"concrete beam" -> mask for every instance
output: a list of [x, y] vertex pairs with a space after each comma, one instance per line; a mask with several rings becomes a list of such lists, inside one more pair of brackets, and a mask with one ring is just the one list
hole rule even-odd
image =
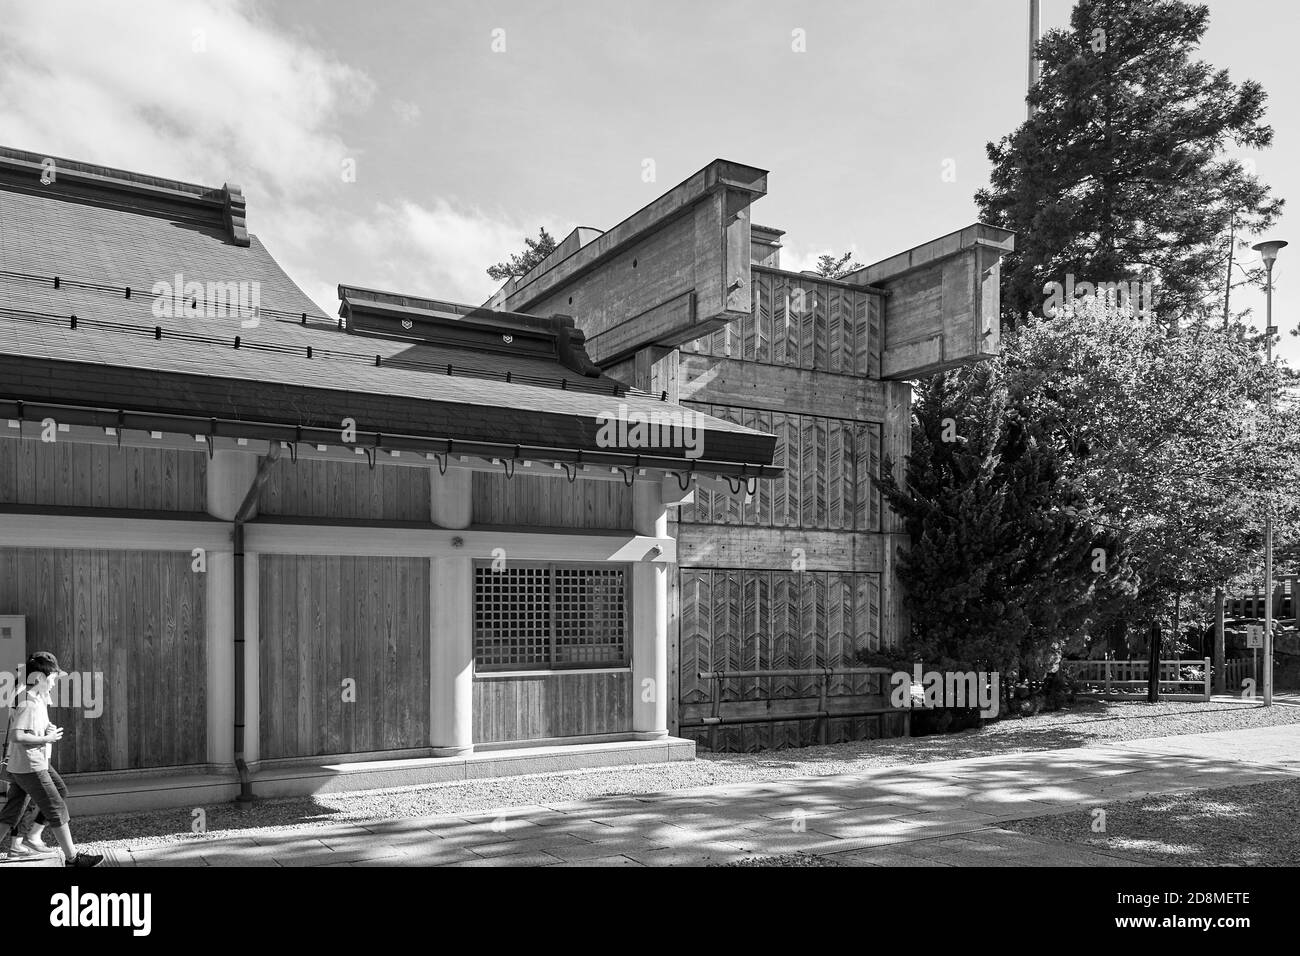
[[610, 230], [584, 244], [568, 243], [532, 271], [509, 285], [492, 301], [496, 307], [542, 315], [569, 313], [586, 336], [587, 354], [604, 367], [651, 345], [674, 347], [751, 312], [750, 258], [751, 248], [749, 205], [766, 192], [766, 170], [717, 159]]
[[927, 375], [990, 357], [998, 353], [1000, 333], [999, 263], [1002, 255], [1014, 249], [1014, 233], [980, 222], [853, 272], [843, 281], [882, 288], [889, 294], [884, 301], [882, 378], [899, 380]]

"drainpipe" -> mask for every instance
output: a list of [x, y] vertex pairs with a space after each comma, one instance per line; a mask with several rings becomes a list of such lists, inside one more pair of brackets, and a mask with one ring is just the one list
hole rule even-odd
[[234, 519], [233, 535], [234, 637], [234, 755], [240, 786], [237, 802], [240, 807], [250, 807], [254, 799], [251, 780], [245, 759], [245, 650], [244, 525], [254, 511], [260, 490], [269, 477], [272, 468], [280, 456], [281, 446], [278, 441], [270, 441], [267, 455], [259, 465], [259, 469]]

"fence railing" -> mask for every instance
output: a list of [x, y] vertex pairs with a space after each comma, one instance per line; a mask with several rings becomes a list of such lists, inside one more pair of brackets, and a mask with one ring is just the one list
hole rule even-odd
[[[828, 693], [828, 686], [833, 678], [869, 675], [883, 676], [892, 674], [891, 669], [878, 667], [706, 671], [698, 672], [699, 680], [714, 682], [710, 714], [693, 720], [682, 721], [679, 726], [683, 728], [706, 727], [710, 730], [710, 748], [717, 750], [717, 731], [721, 725], [767, 723], [806, 720], [815, 720], [819, 741], [825, 744], [828, 722], [832, 719], [876, 717], [881, 720], [880, 732], [884, 736], [883, 717], [901, 712], [904, 720], [904, 736], [910, 735], [910, 712], [889, 707], [838, 707], [830, 705], [837, 697]], [[766, 702], [771, 711], [765, 714], [722, 715], [724, 681], [735, 679], [767, 679], [779, 677], [817, 677], [818, 694], [815, 709], [798, 707], [798, 700], [785, 701], [770, 699]], [[781, 704], [795, 704], [795, 710], [772, 706]]]
[[1257, 659], [1247, 658], [1225, 660], [1224, 665], [1225, 684], [1227, 693], [1236, 695], [1241, 689], [1242, 682], [1247, 678], [1253, 678], [1258, 682], [1259, 676], [1257, 672], [1259, 668]]
[[[1114, 700], [1135, 699], [1145, 694], [1149, 682], [1150, 662], [1139, 660], [1086, 660], [1082, 661], [1062, 661], [1061, 668], [1082, 686], [1078, 693], [1082, 696]], [[1207, 658], [1199, 660], [1161, 660], [1157, 675], [1162, 699], [1178, 700], [1209, 701], [1211, 694], [1211, 660]]]

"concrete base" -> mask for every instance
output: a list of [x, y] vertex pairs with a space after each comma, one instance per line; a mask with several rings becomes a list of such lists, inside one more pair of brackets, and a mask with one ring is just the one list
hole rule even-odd
[[[346, 755], [306, 762], [300, 759], [277, 766], [276, 761], [264, 761], [252, 776], [252, 790], [258, 798], [305, 796], [314, 794], [415, 787], [456, 781], [637, 764], [650, 764], [695, 760], [695, 741], [665, 737], [651, 741], [631, 740], [529, 747], [474, 752], [461, 756], [349, 761]], [[232, 802], [240, 791], [233, 769], [229, 775], [208, 773], [178, 774], [68, 775], [69, 803], [73, 816], [180, 807], [193, 807]]]

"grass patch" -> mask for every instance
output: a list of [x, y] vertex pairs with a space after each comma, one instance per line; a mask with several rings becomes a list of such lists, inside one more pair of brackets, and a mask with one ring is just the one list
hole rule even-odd
[[1034, 818], [1003, 824], [1004, 828], [1032, 836], [1137, 858], [1145, 862], [1191, 866], [1295, 866], [1300, 860], [1300, 779], [1151, 797], [1106, 806], [1106, 833], [1093, 833], [1091, 810]]

